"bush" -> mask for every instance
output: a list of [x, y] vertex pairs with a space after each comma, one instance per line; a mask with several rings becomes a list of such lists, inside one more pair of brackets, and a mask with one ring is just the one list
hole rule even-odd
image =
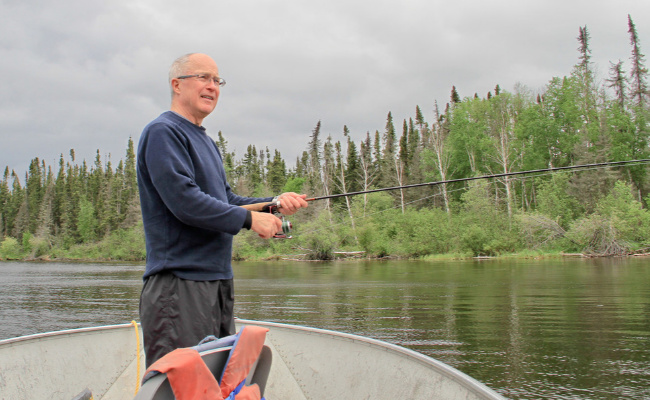
[[314, 260], [330, 260], [334, 259], [334, 252], [339, 244], [339, 240], [331, 225], [327, 211], [322, 211], [315, 219], [304, 224], [301, 228], [301, 234], [294, 239], [302, 248], [307, 250], [307, 259]]
[[52, 247], [50, 242], [48, 238], [44, 237], [32, 237], [29, 239], [30, 247], [30, 251], [29, 258], [37, 258], [49, 255]]
[[619, 181], [608, 195], [598, 202], [595, 213], [579, 220], [574, 223], [566, 236], [583, 247], [583, 251], [590, 254], [603, 255], [618, 255], [627, 254], [641, 247], [650, 244], [650, 213], [642, 207], [641, 203], [634, 199], [630, 186]]
[[521, 240], [515, 218], [510, 219], [505, 211], [501, 211], [495, 202], [488, 184], [484, 182], [477, 182], [471, 186], [469, 190], [461, 196], [463, 203], [460, 213], [454, 219], [458, 240], [458, 251], [462, 253], [470, 253], [475, 256], [492, 256], [504, 253], [517, 251], [521, 245]]
[[0, 258], [7, 260], [12, 260], [19, 259], [23, 258], [23, 252], [21, 246], [15, 238], [7, 236], [0, 244]]

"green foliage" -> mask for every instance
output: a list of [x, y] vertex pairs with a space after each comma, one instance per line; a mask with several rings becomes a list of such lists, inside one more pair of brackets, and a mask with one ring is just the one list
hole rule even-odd
[[302, 177], [293, 177], [288, 179], [281, 191], [282, 193], [289, 192], [300, 193], [304, 192], [302, 190], [304, 185], [306, 181], [306, 179]]
[[326, 212], [322, 212], [313, 220], [308, 222], [301, 227], [300, 231], [305, 233], [300, 235], [299, 241], [301, 248], [307, 251], [306, 258], [310, 260], [330, 260], [334, 259], [334, 252], [339, 244], [339, 239], [332, 229], [330, 229], [331, 225]]
[[4, 260], [12, 260], [19, 259], [23, 258], [23, 252], [22, 247], [16, 239], [12, 237], [8, 236], [0, 243], [0, 258]]
[[640, 244], [650, 244], [650, 212], [642, 207], [642, 204], [634, 198], [631, 186], [619, 180], [610, 194], [600, 201], [597, 206], [597, 213], [602, 216], [610, 220], [613, 228], [617, 231], [622, 239], [628, 241]]
[[95, 240], [96, 236], [96, 232], [95, 231], [97, 223], [97, 219], [95, 217], [95, 211], [92, 203], [85, 198], [81, 198], [80, 202], [77, 226], [79, 234], [82, 243], [89, 243]]
[[462, 253], [468, 253], [475, 256], [492, 256], [515, 251], [520, 248], [521, 244], [517, 231], [515, 221], [510, 219], [507, 214], [501, 210], [491, 194], [493, 188], [485, 182], [475, 181], [461, 197], [463, 204], [461, 213], [455, 219], [455, 226], [457, 227], [458, 251]]
[[567, 233], [567, 237], [582, 246], [584, 252], [602, 255], [617, 255], [626, 254], [640, 248], [650, 246], [650, 213], [642, 207], [641, 203], [634, 199], [629, 185], [619, 181], [611, 192], [597, 204], [597, 212], [576, 221]]
[[550, 180], [543, 181], [538, 185], [537, 194], [538, 211], [556, 221], [562, 227], [566, 229], [575, 218], [583, 212], [582, 208], [578, 200], [569, 194], [569, 175], [565, 174], [553, 174]]

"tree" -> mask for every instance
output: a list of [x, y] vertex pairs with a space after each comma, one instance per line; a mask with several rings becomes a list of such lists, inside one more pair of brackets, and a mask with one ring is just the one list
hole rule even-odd
[[[365, 191], [370, 190], [377, 178], [378, 171], [377, 168], [377, 164], [373, 161], [370, 134], [371, 133], [367, 132], [365, 141], [361, 142], [360, 146], [359, 169], [361, 177], [360, 182], [360, 190]], [[363, 213], [365, 214], [368, 198], [367, 194], [364, 194], [363, 201]]]
[[78, 219], [77, 225], [80, 238], [82, 243], [89, 243], [95, 240], [96, 236], [96, 225], [95, 210], [91, 201], [85, 198], [85, 196], [80, 199]]
[[394, 183], [393, 179], [396, 175], [395, 161], [397, 158], [397, 138], [393, 120], [392, 113], [389, 112], [386, 119], [386, 124], [383, 139], [384, 144], [380, 167], [381, 169], [382, 185], [389, 186]]
[[[40, 205], [40, 209], [38, 214], [37, 227], [36, 232], [35, 230], [36, 237], [44, 239], [49, 243], [54, 232], [53, 203], [55, 192], [55, 184], [53, 179], [48, 179], [45, 187], [45, 191], [42, 203]], [[52, 175], [51, 168], [48, 175]]]
[[454, 103], [460, 103], [461, 101], [460, 95], [459, 95], [455, 86], [452, 86], [451, 97], [451, 102]]
[[613, 88], [615, 92], [615, 97], [617, 104], [618, 102], [619, 107], [624, 108], [626, 103], [627, 98], [626, 96], [627, 92], [626, 87], [625, 71], [623, 69], [623, 62], [619, 60], [617, 63], [610, 63], [610, 73], [609, 77], [606, 81], [609, 88]]
[[269, 186], [274, 193], [280, 193], [287, 181], [286, 165], [284, 161], [281, 156], [281, 154], [276, 148], [274, 155], [273, 160], [269, 162], [267, 178]]
[[[498, 172], [506, 174], [511, 173], [515, 165], [519, 160], [517, 153], [515, 130], [517, 110], [516, 111], [512, 95], [508, 93], [500, 93], [489, 100], [490, 106], [488, 129], [488, 134], [492, 147], [492, 157], [498, 167]], [[514, 208], [513, 201], [513, 190], [510, 177], [506, 175], [502, 179], [506, 192], [506, 199], [508, 216], [512, 217]]]
[[6, 234], [6, 222], [8, 210], [8, 204], [11, 197], [11, 193], [9, 187], [9, 179], [10, 175], [8, 165], [4, 172], [3, 178], [0, 182], [0, 239], [4, 238]]
[[[430, 161], [427, 162], [428, 165], [433, 164], [435, 170], [442, 181], [448, 180], [451, 161], [450, 153], [448, 145], [448, 140], [449, 130], [443, 124], [444, 117], [440, 114], [437, 102], [435, 104], [435, 122], [432, 124], [430, 132], [430, 147], [429, 151], [432, 156]], [[444, 203], [445, 210], [449, 217], [451, 214], [450, 201], [446, 183], [443, 183], [440, 187]]]
[[[346, 171], [345, 162], [342, 155], [342, 150], [340, 141], [335, 142], [335, 167], [337, 176], [336, 177], [337, 184], [341, 193], [348, 193], [349, 191], [348, 182], [346, 178]], [[355, 220], [351, 205], [349, 196], [345, 196], [344, 198], [354, 235], [355, 241], [358, 245], [358, 238], [356, 232]], [[344, 127], [344, 135], [348, 137], [348, 133], [347, 127]]]
[[321, 170], [321, 155], [320, 151], [321, 147], [320, 133], [321, 127], [321, 121], [319, 120], [312, 132], [308, 146], [308, 153], [309, 157], [307, 174], [307, 178], [310, 191], [315, 194], [323, 194], [320, 190], [322, 181]]
[[348, 128], [344, 125], [344, 136], [347, 142], [346, 168], [345, 173], [347, 184], [347, 191], [359, 191], [361, 186], [359, 182], [361, 176], [359, 156], [357, 150], [355, 142], [352, 139]]
[[631, 58], [632, 62], [632, 67], [630, 72], [631, 78], [631, 96], [634, 100], [636, 105], [642, 108], [646, 105], [650, 94], [647, 83], [648, 71], [644, 63], [644, 54], [641, 53], [639, 40], [636, 28], [629, 14], [628, 15], [628, 32], [630, 35], [630, 43], [632, 46], [632, 54]]
[[[43, 196], [44, 191], [43, 186], [43, 173], [39, 158], [35, 158], [30, 162], [29, 171], [26, 177], [27, 214], [28, 218], [31, 216], [37, 217], [38, 213]], [[34, 232], [36, 229], [37, 219], [30, 219], [27, 228], [28, 232]]]

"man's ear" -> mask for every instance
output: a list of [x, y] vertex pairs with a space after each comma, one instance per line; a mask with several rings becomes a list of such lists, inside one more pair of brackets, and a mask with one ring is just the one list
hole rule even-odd
[[180, 94], [180, 79], [174, 78], [173, 78], [170, 83], [170, 85], [173, 93], [174, 92], [176, 94]]

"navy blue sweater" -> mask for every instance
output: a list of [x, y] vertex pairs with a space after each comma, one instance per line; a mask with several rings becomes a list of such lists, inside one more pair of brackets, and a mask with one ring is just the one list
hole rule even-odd
[[146, 242], [147, 260], [144, 278], [162, 271], [170, 271], [180, 278], [192, 280], [208, 280], [229, 279], [233, 277], [231, 262], [233, 236], [243, 228], [248, 211], [236, 205], [269, 201], [273, 198], [255, 198], [241, 197], [233, 193], [227, 182], [221, 156], [215, 143], [205, 132], [205, 128], [197, 126], [174, 112], [169, 111], [162, 114], [145, 127], [139, 142], [137, 162], [137, 173]]

